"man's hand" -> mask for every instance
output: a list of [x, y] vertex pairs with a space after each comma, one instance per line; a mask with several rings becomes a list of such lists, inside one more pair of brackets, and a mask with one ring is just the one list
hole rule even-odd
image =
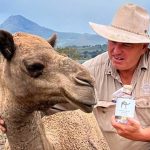
[[140, 141], [150, 141], [150, 128], [147, 128], [143, 129], [138, 121], [134, 119], [130, 119], [129, 117], [128, 122], [127, 124], [123, 124], [116, 122], [115, 117], [113, 116], [111, 121], [112, 125], [116, 130], [119, 135], [131, 140]]
[[6, 131], [5, 124], [1, 117], [0, 118], [0, 130], [5, 133]]

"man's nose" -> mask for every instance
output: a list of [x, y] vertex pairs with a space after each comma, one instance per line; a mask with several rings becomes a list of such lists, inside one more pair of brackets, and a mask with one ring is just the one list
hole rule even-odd
[[116, 54], [120, 54], [122, 51], [120, 45], [116, 44], [113, 48], [113, 52]]

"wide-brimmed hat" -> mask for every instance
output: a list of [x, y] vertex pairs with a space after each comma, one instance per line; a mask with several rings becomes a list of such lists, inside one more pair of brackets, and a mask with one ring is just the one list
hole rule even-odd
[[99, 35], [109, 40], [118, 42], [131, 43], [150, 43], [150, 38], [148, 34], [149, 27], [150, 23], [150, 17], [148, 13], [145, 9], [134, 4], [127, 4], [120, 7], [120, 8], [117, 12], [112, 21], [112, 23], [110, 26], [93, 23], [91, 22], [89, 23], [93, 30]]

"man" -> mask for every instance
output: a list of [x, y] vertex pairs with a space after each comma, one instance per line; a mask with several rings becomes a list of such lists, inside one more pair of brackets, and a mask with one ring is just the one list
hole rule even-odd
[[[111, 26], [100, 25], [94, 23], [90, 23], [91, 26], [96, 33], [105, 38], [108, 39], [108, 52], [102, 54], [82, 64], [88, 69], [95, 79], [96, 83], [97, 96], [98, 102], [94, 110], [94, 113], [97, 119], [99, 125], [109, 145], [111, 150], [146, 150], [150, 149], [150, 62], [148, 44], [150, 40], [148, 33], [148, 28], [150, 23], [150, 19], [149, 15], [146, 10], [134, 4], [126, 4], [121, 7], [117, 12], [112, 22]], [[128, 119], [128, 123], [126, 124], [117, 123], [114, 116], [115, 104], [112, 100], [112, 94], [124, 85], [132, 85], [132, 95], [136, 102], [136, 110], [134, 119]]]
[[[148, 35], [149, 20], [149, 16], [146, 10], [136, 5], [132, 4], [128, 4], [121, 7], [117, 12], [112, 22], [111, 26], [100, 25], [93, 23], [89, 23], [94, 30], [94, 31], [108, 40], [108, 52], [102, 54], [82, 64], [88, 69], [95, 79], [96, 83], [97, 96], [98, 102], [94, 109], [94, 113], [97, 119], [99, 125], [109, 145], [111, 150], [146, 150], [150, 149], [150, 111], [150, 61], [149, 56], [148, 43], [150, 43], [150, 39]], [[121, 87], [126, 84], [132, 85], [132, 96], [135, 97], [136, 104], [136, 108], [135, 119], [129, 119], [127, 124], [121, 124], [116, 122], [113, 116], [115, 108], [115, 103], [112, 102], [112, 94]], [[0, 127], [4, 130], [6, 128]]]

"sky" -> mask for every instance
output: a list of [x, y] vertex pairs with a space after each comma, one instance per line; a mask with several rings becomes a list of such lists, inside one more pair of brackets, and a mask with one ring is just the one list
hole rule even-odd
[[14, 15], [21, 15], [34, 22], [42, 26], [56, 31], [65, 32], [86, 33], [94, 33], [90, 27], [88, 23], [89, 22], [93, 22], [101, 24], [111, 24], [112, 17], [113, 17], [117, 9], [122, 5], [126, 3], [135, 3], [141, 6], [146, 8], [149, 13], [150, 13], [150, 1], [148, 0], [0, 0], [0, 24], [4, 22], [9, 16]]

